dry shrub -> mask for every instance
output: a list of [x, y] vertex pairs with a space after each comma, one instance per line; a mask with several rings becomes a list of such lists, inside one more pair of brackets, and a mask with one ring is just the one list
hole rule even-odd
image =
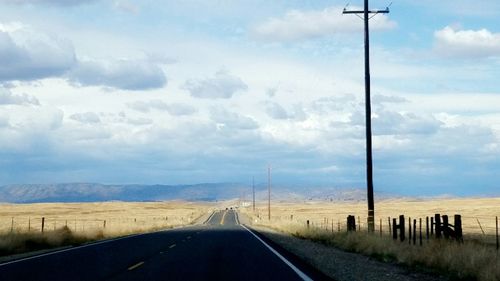
[[85, 237], [73, 234], [69, 228], [63, 226], [62, 228], [52, 231], [41, 233], [8, 233], [0, 235], [0, 255], [9, 255], [57, 247], [82, 244], [82, 243], [98, 239], [98, 236], [94, 237]]

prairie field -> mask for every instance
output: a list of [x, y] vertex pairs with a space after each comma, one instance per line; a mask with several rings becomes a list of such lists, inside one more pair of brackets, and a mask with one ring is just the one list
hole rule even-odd
[[[18, 253], [70, 244], [79, 244], [90, 241], [169, 228], [191, 224], [212, 210], [215, 205], [208, 203], [197, 203], [178, 201], [168, 202], [117, 202], [83, 203], [48, 203], [26, 204], [0, 204], [0, 255], [4, 255]], [[44, 218], [44, 230], [42, 234], [42, 218]]]
[[[500, 216], [500, 198], [460, 198], [458, 199], [430, 199], [426, 200], [408, 199], [394, 199], [375, 202], [375, 230], [380, 231], [380, 221], [384, 234], [389, 232], [388, 218], [397, 218], [401, 215], [405, 215], [405, 218], [417, 219], [422, 218], [423, 228], [425, 230], [425, 216], [432, 217], [436, 214], [449, 215], [451, 224], [453, 224], [453, 215], [458, 214], [462, 215], [462, 220], [464, 235], [483, 235], [483, 231], [486, 236], [494, 235], [496, 230], [496, 216]], [[333, 223], [334, 230], [338, 230], [339, 222], [341, 230], [345, 230], [347, 215], [354, 215], [357, 223], [363, 231], [367, 226], [367, 207], [366, 202], [329, 202], [325, 201], [281, 202], [271, 201], [271, 215], [273, 223], [292, 223], [305, 224], [308, 219], [312, 225], [331, 229]], [[250, 206], [244, 210], [252, 216], [254, 220], [265, 222], [268, 218], [267, 202], [258, 202], [255, 214]]]
[[[376, 235], [367, 233], [366, 219], [367, 207], [365, 202], [356, 203], [340, 202], [271, 202], [271, 217], [269, 221], [267, 204], [260, 202], [254, 212], [252, 206], [241, 209], [250, 219], [254, 227], [263, 227], [303, 239], [314, 241], [324, 245], [337, 247], [351, 252], [355, 252], [374, 257], [381, 260], [394, 262], [444, 275], [454, 280], [474, 280], [489, 281], [500, 280], [500, 265], [499, 252], [496, 248], [496, 216], [500, 216], [500, 198], [465, 198], [461, 199], [447, 199], [417, 200], [409, 199], [387, 200], [376, 202]], [[410, 245], [408, 235], [405, 243], [392, 240], [389, 230], [388, 218], [396, 218], [402, 215], [416, 219], [423, 218], [422, 230], [425, 231], [425, 216], [431, 217], [437, 213], [450, 216], [450, 223], [453, 224], [453, 215], [458, 214], [462, 215], [464, 238], [463, 244], [452, 240], [424, 239], [421, 246], [418, 239], [415, 245]], [[327, 268], [334, 258], [326, 256], [320, 257], [314, 255], [303, 257], [309, 260], [314, 260], [317, 266]], [[347, 215], [354, 215], [361, 231], [350, 233], [346, 232], [346, 219]], [[290, 251], [300, 252], [305, 250], [288, 246]], [[310, 227], [306, 226], [309, 219]]]

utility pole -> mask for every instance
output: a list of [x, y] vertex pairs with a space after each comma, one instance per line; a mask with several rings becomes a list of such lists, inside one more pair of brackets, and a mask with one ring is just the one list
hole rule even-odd
[[268, 219], [271, 220], [271, 204], [270, 206], [271, 198], [271, 167], [269, 164], [268, 169]]
[[255, 213], [255, 188], [254, 177], [252, 177], [252, 183], [253, 199], [253, 210]]
[[[363, 14], [364, 28], [364, 47], [365, 67], [365, 109], [366, 131], [366, 146], [367, 188], [368, 210], [368, 217], [367, 219], [369, 232], [373, 232], [375, 228], [374, 223], [375, 213], [373, 189], [373, 178], [372, 143], [371, 113], [370, 73], [369, 42], [369, 20], [377, 14], [385, 13], [389, 13], [389, 6], [384, 10], [369, 10], [369, 0], [364, 0], [364, 11], [350, 11], [344, 8], [343, 14], [354, 14], [359, 17], [359, 14]], [[370, 18], [368, 14], [374, 14]]]

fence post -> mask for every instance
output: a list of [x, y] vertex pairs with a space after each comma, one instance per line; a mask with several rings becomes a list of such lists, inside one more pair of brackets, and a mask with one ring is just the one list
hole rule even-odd
[[442, 216], [443, 222], [442, 230], [445, 238], [445, 239], [449, 239], [450, 234], [449, 231], [449, 223], [447, 214]]
[[67, 227], [67, 220], [65, 220], [65, 227]]
[[431, 220], [430, 227], [431, 233], [430, 231], [431, 236], [434, 236], [434, 231], [435, 227], [434, 218], [432, 217], [429, 219]]
[[436, 238], [440, 239], [441, 237], [441, 218], [440, 214], [435, 214], [435, 223], [434, 221], [435, 232]]
[[44, 232], [45, 218], [46, 217], [42, 217], [41, 230], [42, 234]]
[[496, 216], [496, 248], [498, 252], [499, 249], [499, 233], [498, 220], [498, 216]]
[[413, 221], [413, 245], [416, 245], [416, 231], [417, 221], [415, 218]]
[[380, 236], [382, 236], [382, 218], [380, 218], [380, 226], [379, 224], [380, 230]]
[[405, 239], [405, 220], [404, 215], [400, 215], [399, 220], [400, 235], [400, 239], [402, 243]]
[[429, 240], [429, 218], [430, 217], [426, 216], [426, 240]]
[[419, 241], [421, 247], [422, 245], [422, 218], [419, 218]]
[[348, 232], [352, 231], [356, 231], [356, 221], [355, 216], [349, 215], [347, 218], [347, 230]]
[[307, 226], [308, 230], [310, 226], [310, 221], [308, 219], [307, 221]]
[[103, 228], [106, 228], [106, 220], [104, 220], [103, 223]]
[[396, 220], [397, 219], [393, 218], [392, 231], [392, 235], [394, 240], [397, 240], [398, 236], [397, 229], [398, 231], [397, 222], [396, 224]]
[[31, 220], [29, 216], [28, 223], [28, 232], [32, 231], [31, 230]]
[[338, 221], [338, 232], [342, 231], [341, 230], [341, 224], [339, 219]]
[[389, 233], [392, 231], [391, 220], [390, 216], [389, 218], [388, 216], [388, 225]]
[[13, 232], [14, 224], [14, 217], [12, 217], [11, 220], [11, 228], [10, 232], [12, 233]]
[[461, 215], [456, 214], [454, 217], [454, 224], [456, 237], [457, 241], [462, 242], [463, 242], [463, 237], [462, 224]]
[[408, 219], [408, 223], [409, 229], [408, 227], [409, 233], [408, 231], [409, 237], [409, 243], [411, 246], [412, 236], [412, 230], [411, 221], [411, 217], [409, 217]]

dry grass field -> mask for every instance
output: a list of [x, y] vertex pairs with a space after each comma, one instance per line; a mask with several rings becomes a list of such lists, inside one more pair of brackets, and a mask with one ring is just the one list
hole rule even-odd
[[[464, 280], [500, 280], [500, 254], [495, 247], [495, 217], [500, 215], [500, 198], [469, 198], [465, 199], [403, 200], [388, 200], [376, 202], [376, 236], [366, 233], [366, 203], [312, 202], [307, 201], [298, 203], [276, 202], [271, 203], [271, 220], [268, 219], [267, 204], [260, 202], [254, 212], [251, 207], [241, 208], [243, 212], [251, 218], [253, 224], [270, 228], [302, 239], [306, 239], [375, 257], [382, 260], [392, 261], [411, 266], [429, 269], [448, 275], [453, 279]], [[393, 241], [389, 233], [388, 217], [395, 218], [402, 214], [408, 217], [419, 219], [432, 216], [436, 213], [451, 216], [451, 224], [455, 213], [463, 216], [464, 243], [458, 243], [454, 241], [433, 240], [423, 241], [423, 246], [409, 244], [407, 239], [404, 243]], [[346, 233], [346, 219], [347, 215], [355, 215], [358, 224], [358, 215], [361, 222], [361, 231], [354, 233]], [[380, 235], [380, 219], [382, 219], [382, 235]], [[306, 227], [306, 220], [310, 220], [310, 228]]]
[[[0, 204], [0, 255], [17, 253], [71, 244], [78, 244], [89, 241], [157, 230], [190, 224], [213, 209], [214, 205], [207, 203], [196, 203], [176, 201], [169, 202], [135, 202], [71, 203], [10, 204]], [[45, 218], [44, 231], [42, 235], [42, 218]]]
[[[385, 200], [376, 202], [376, 230], [380, 230], [380, 218], [382, 222], [382, 230], [388, 233], [388, 218], [397, 218], [402, 215], [416, 219], [422, 218], [425, 223], [425, 216], [433, 217], [436, 213], [449, 216], [452, 224], [454, 214], [461, 214], [464, 234], [483, 235], [482, 230], [487, 235], [495, 235], [495, 217], [500, 215], [500, 198], [465, 198], [463, 199], [434, 199], [430, 200], [402, 199]], [[340, 222], [341, 229], [345, 229], [346, 217], [352, 215], [356, 216], [356, 223], [360, 223], [361, 229], [366, 229], [366, 223], [367, 207], [365, 202], [329, 202], [323, 201], [317, 202], [306, 201], [302, 202], [272, 202], [271, 215], [275, 223], [287, 223], [291, 221], [295, 223], [304, 224], [308, 220], [316, 226], [331, 228], [332, 222], [336, 231]], [[267, 220], [267, 204], [261, 202], [257, 206], [254, 220]], [[254, 215], [250, 208], [245, 208], [248, 214]]]

